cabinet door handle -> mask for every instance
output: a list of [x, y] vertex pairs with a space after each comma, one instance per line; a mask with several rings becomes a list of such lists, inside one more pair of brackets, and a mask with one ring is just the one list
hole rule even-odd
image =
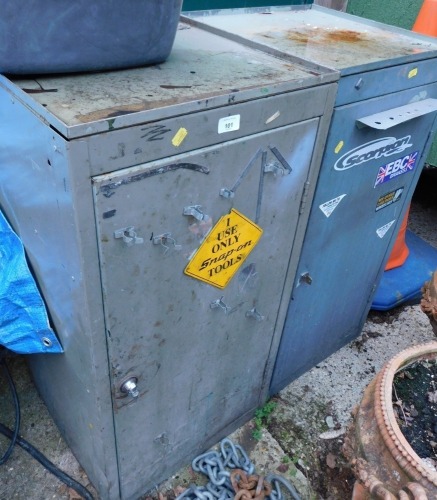
[[386, 130], [418, 117], [437, 111], [437, 99], [429, 98], [424, 100], [412, 103], [385, 111], [364, 117], [356, 120], [358, 126], [361, 127], [366, 126], [375, 129]]

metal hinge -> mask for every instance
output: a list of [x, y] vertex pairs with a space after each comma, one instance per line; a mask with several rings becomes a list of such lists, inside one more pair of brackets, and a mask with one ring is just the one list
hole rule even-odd
[[307, 199], [310, 185], [310, 181], [306, 181], [304, 185], [301, 201], [299, 210], [299, 214], [301, 214], [303, 213], [306, 206]]

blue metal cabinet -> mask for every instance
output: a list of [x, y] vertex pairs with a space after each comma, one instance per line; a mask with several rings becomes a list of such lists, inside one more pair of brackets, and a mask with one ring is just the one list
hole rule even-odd
[[[357, 336], [360, 332], [401, 222], [418, 180], [430, 141], [430, 133], [435, 120], [435, 111], [387, 130], [344, 126], [360, 117], [377, 109], [399, 107], [416, 95], [417, 88], [379, 98], [339, 107], [334, 112], [330, 132], [300, 261], [271, 385], [271, 394], [275, 393], [304, 372]], [[419, 88], [437, 99], [437, 84]]]
[[403, 30], [317, 7], [302, 9], [272, 7], [251, 12], [240, 10], [190, 14], [191, 22], [213, 32], [230, 32], [235, 39], [291, 61], [301, 58], [339, 70], [341, 74], [335, 106], [291, 299], [270, 386], [270, 393], [273, 394], [359, 334], [415, 186], [433, 135], [437, 105], [437, 44], [434, 40]]

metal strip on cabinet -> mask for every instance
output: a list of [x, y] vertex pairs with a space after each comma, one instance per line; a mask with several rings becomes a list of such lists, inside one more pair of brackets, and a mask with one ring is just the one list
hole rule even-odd
[[429, 98], [422, 101], [412, 103], [382, 112], [374, 114], [361, 118], [356, 121], [359, 127], [362, 126], [367, 126], [374, 129], [385, 130], [396, 126], [400, 124], [421, 116], [437, 111], [437, 99]]

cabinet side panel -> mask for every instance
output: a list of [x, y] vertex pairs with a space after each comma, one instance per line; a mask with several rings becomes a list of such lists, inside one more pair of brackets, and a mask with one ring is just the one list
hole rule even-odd
[[88, 177], [88, 148], [85, 142], [68, 143], [7, 92], [0, 89], [0, 206], [24, 244], [28, 258], [48, 308], [51, 320], [65, 351], [59, 355], [37, 355], [28, 357], [37, 387], [67, 442], [103, 498], [119, 498], [105, 331], [102, 310], [101, 292], [90, 181]]

